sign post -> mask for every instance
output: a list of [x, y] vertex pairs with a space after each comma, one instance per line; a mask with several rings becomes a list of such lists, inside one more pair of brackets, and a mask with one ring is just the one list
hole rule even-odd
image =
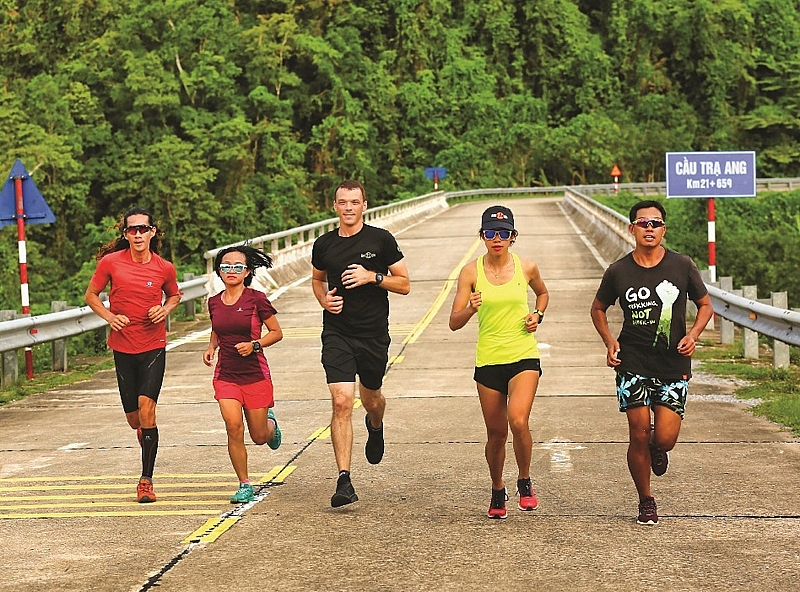
[[439, 190], [438, 186], [439, 180], [446, 178], [446, 167], [429, 167], [425, 169], [425, 176], [429, 179], [433, 179], [434, 183], [434, 192]]
[[[21, 161], [17, 160], [13, 166], [6, 183], [0, 192], [0, 227], [10, 224], [16, 223], [18, 238], [19, 264], [21, 288], [22, 314], [30, 314], [27, 265], [25, 223], [27, 218], [29, 224], [55, 222], [55, 217], [28, 173]], [[32, 347], [25, 347], [26, 377], [31, 380], [33, 372]], [[35, 333], [35, 328], [30, 331]]]
[[614, 180], [614, 192], [616, 196], [619, 191], [619, 177], [623, 174], [615, 162], [612, 168], [611, 173], [610, 173]]
[[755, 151], [746, 152], [702, 152], [666, 153], [667, 198], [708, 198], [708, 250], [710, 281], [716, 282], [715, 197], [756, 197], [756, 174]]

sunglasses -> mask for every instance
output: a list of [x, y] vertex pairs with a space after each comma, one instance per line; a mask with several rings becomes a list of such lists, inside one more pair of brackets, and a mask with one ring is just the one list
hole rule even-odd
[[124, 229], [125, 233], [131, 236], [134, 236], [138, 233], [143, 235], [155, 229], [155, 226], [147, 225], [135, 225], [133, 226], [129, 226]]
[[648, 218], [639, 218], [632, 222], [633, 225], [642, 228], [647, 228], [648, 226], [654, 228], [661, 228], [665, 226], [665, 222], [661, 219], [655, 218], [650, 219]]
[[221, 273], [232, 273], [239, 274], [244, 272], [247, 268], [247, 264], [238, 263], [234, 264], [222, 263], [218, 266]]
[[512, 237], [513, 231], [505, 230], [482, 230], [481, 234], [485, 240], [494, 240], [497, 235], [503, 241], [509, 240]]

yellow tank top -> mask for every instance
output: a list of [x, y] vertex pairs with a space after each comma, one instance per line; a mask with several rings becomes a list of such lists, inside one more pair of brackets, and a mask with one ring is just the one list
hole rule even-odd
[[539, 358], [538, 345], [534, 334], [525, 331], [524, 318], [529, 314], [528, 299], [528, 286], [518, 255], [511, 253], [514, 264], [514, 274], [511, 280], [499, 286], [491, 284], [486, 277], [484, 269], [483, 256], [477, 259], [477, 273], [476, 290], [481, 292], [482, 303], [478, 310], [478, 338], [476, 350], [476, 366], [481, 366], [513, 363], [524, 359]]

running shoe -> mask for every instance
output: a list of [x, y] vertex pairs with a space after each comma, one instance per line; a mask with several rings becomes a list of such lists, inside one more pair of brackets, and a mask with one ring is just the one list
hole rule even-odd
[[345, 478], [340, 477], [337, 482], [337, 487], [335, 492], [331, 499], [331, 506], [335, 508], [339, 507], [358, 501], [359, 498], [355, 492], [349, 477]]
[[368, 416], [365, 416], [365, 422], [368, 434], [368, 439], [365, 446], [365, 456], [370, 464], [377, 464], [381, 462], [384, 452], [383, 422], [379, 428], [373, 428], [370, 424]]
[[254, 501], [254, 490], [252, 486], [248, 483], [240, 483], [239, 487], [236, 493], [230, 498], [230, 502], [236, 504], [249, 502]]
[[639, 514], [637, 520], [637, 524], [642, 525], [648, 525], [652, 526], [658, 524], [658, 518], [656, 500], [652, 497], [647, 497], [639, 502]]
[[494, 519], [505, 519], [507, 516], [506, 501], [508, 498], [505, 487], [502, 490], [496, 490], [492, 489], [492, 495], [490, 507], [487, 514], [488, 517]]
[[531, 479], [529, 478], [517, 480], [517, 492], [519, 496], [518, 508], [523, 511], [527, 511], [536, 510], [538, 507], [538, 499], [532, 487]]
[[153, 485], [151, 480], [145, 477], [141, 477], [137, 486], [137, 503], [151, 503], [156, 501], [156, 497], [153, 490]]
[[669, 462], [668, 453], [658, 448], [652, 443], [649, 446], [651, 461], [651, 466], [653, 473], [657, 476], [661, 476], [665, 474], [668, 468]]
[[266, 444], [273, 450], [278, 449], [281, 444], [282, 440], [282, 434], [277, 421], [273, 411], [270, 407], [268, 410], [268, 418], [273, 420], [275, 425], [274, 434], [272, 438]]

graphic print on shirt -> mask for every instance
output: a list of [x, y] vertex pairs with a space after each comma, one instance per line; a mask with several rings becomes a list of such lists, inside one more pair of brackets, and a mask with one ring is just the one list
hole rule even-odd
[[[655, 289], [656, 294], [660, 300], [654, 299], [648, 287], [643, 286], [638, 289], [631, 287], [627, 290], [625, 296], [630, 308], [632, 325], [649, 326], [657, 324], [653, 347], [657, 347], [659, 336], [665, 336], [667, 349], [669, 348], [672, 314], [672, 307], [681, 291], [673, 284], [667, 280], [662, 280]], [[658, 321], [654, 314], [658, 311]]]

